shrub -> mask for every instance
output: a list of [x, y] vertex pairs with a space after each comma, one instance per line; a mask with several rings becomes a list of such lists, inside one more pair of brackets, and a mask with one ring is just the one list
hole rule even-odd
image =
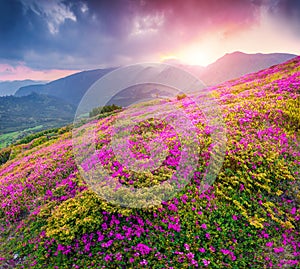
[[102, 223], [102, 214], [103, 210], [110, 212], [115, 211], [122, 214], [128, 214], [132, 210], [114, 207], [101, 199], [93, 191], [85, 190], [73, 198], [69, 199], [65, 201], [53, 210], [49, 211], [46, 207], [41, 213], [45, 219], [48, 217], [47, 224], [44, 228], [45, 228], [47, 236], [52, 237], [61, 242], [68, 243], [82, 234], [89, 233], [100, 228]]
[[121, 109], [123, 107], [118, 106], [114, 104], [110, 105], [107, 105], [103, 107], [97, 107], [92, 109], [92, 110], [89, 114], [90, 117], [93, 117], [98, 115], [103, 114], [117, 110]]
[[177, 96], [177, 100], [181, 100], [187, 97], [186, 94], [182, 93], [184, 94], [178, 94]]
[[0, 153], [0, 165], [1, 165], [7, 162], [9, 159], [11, 152], [11, 148], [5, 148], [1, 150]]

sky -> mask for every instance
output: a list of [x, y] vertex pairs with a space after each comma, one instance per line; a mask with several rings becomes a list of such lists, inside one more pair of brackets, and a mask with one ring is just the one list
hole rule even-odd
[[300, 54], [300, 1], [296, 0], [118, 0], [0, 0], [0, 80], [19, 80], [23, 79], [50, 80], [68, 75], [83, 70], [132, 64], [142, 62], [157, 62], [173, 59], [189, 64], [206, 66], [227, 53], [238, 51], [249, 53], [267, 53], [280, 52]]

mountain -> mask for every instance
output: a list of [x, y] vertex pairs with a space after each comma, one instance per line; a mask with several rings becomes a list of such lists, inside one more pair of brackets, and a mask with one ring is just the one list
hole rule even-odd
[[25, 80], [7, 81], [0, 81], [0, 96], [3, 96], [14, 95], [16, 91], [20, 88], [25, 86], [38, 84], [45, 83], [42, 81], [37, 81], [31, 80], [27, 79], [29, 80]]
[[[240, 52], [233, 52], [235, 53], [226, 54], [215, 62], [205, 68], [200, 66], [187, 65], [176, 61], [165, 61], [168, 63], [183, 69], [193, 74], [204, 82], [208, 86], [214, 85], [246, 74], [255, 72], [271, 66], [289, 60], [297, 55], [279, 53], [267, 54], [247, 54]], [[100, 69], [81, 72], [51, 82], [46, 84], [32, 85], [22, 87], [16, 92], [15, 96], [24, 96], [34, 92], [58, 97], [74, 105], [78, 105], [78, 104], [85, 93], [93, 83], [111, 71], [115, 70], [115, 68], [110, 68], [106, 69]], [[123, 106], [139, 100], [151, 97], [152, 93], [146, 94], [143, 92], [140, 97], [138, 90], [130, 94], [131, 96], [127, 98], [128, 91], [123, 93], [123, 96], [118, 95], [115, 101], [117, 105]], [[103, 95], [109, 95], [110, 93], [103, 92]], [[164, 91], [157, 94], [163, 95]], [[135, 98], [131, 98], [133, 94]]]
[[[51, 136], [39, 133], [0, 151], [0, 268], [91, 268], [287, 268], [299, 268], [299, 220], [300, 216], [299, 199], [299, 147], [300, 107], [299, 103], [300, 71], [300, 56], [283, 64], [215, 86], [212, 90], [222, 113], [225, 131], [215, 112], [219, 107], [207, 107], [205, 113], [212, 112], [207, 118], [188, 97], [178, 100], [147, 103], [125, 109], [116, 113], [125, 119], [124, 127], [118, 137], [116, 116], [96, 120], [76, 131], [65, 128], [56, 132]], [[187, 117], [176, 124], [172, 121], [181, 110]], [[130, 118], [142, 120], [130, 125]], [[194, 100], [203, 100], [202, 92]], [[169, 199], [164, 199], [168, 194], [175, 195]], [[122, 205], [129, 202], [134, 208]], [[80, 139], [74, 139], [74, 134], [78, 134]]]
[[282, 53], [278, 53], [264, 54], [260, 53], [254, 54], [248, 54], [240, 52], [234, 52], [226, 54], [215, 62], [209, 65], [201, 71], [193, 70], [198, 77], [207, 85], [212, 86], [223, 82], [229, 80], [240, 77], [246, 74], [253, 73], [271, 66], [282, 63], [291, 59], [297, 56], [292, 54]]
[[[86, 71], [71, 75], [61, 79], [56, 80], [46, 84], [33, 85], [22, 87], [16, 92], [15, 96], [25, 96], [32, 93], [37, 93], [57, 97], [73, 105], [78, 105], [83, 96], [93, 83], [102, 77], [115, 69], [116, 68], [111, 68], [107, 69], [102, 69]], [[176, 96], [176, 90], [165, 87], [162, 85], [159, 86], [149, 83], [141, 85], [134, 85], [125, 89], [121, 89], [115, 96], [109, 89], [104, 89], [99, 95], [98, 97], [104, 99], [108, 96], [107, 104], [115, 104], [124, 107], [136, 102], [149, 100], [155, 98]], [[92, 99], [88, 112], [94, 107], [96, 107], [99, 102], [98, 100]], [[139, 74], [127, 74], [133, 76], [133, 80], [141, 75]], [[144, 67], [142, 65], [140, 72], [142, 72]], [[167, 72], [171, 69], [166, 68], [165, 72]]]
[[12, 96], [0, 97], [0, 134], [18, 131], [38, 126], [43, 124], [43, 129], [61, 126], [66, 124], [72, 122], [76, 108], [60, 98], [32, 93], [30, 95], [19, 97]]
[[62, 99], [71, 104], [77, 105], [86, 91], [93, 83], [106, 74], [110, 72], [116, 68], [109, 68], [107, 69], [100, 69], [80, 72], [45, 84], [32, 85], [28, 86], [22, 87], [16, 92], [15, 96], [25, 96], [33, 92], [48, 95], [55, 96]]

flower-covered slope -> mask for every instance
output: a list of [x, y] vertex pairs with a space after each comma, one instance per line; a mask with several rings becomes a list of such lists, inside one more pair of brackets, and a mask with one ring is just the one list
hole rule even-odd
[[[69, 131], [49, 140], [42, 136], [26, 144], [13, 146], [9, 149], [11, 159], [0, 166], [0, 268], [298, 268], [300, 252], [299, 231], [300, 209], [299, 179], [300, 75], [300, 56], [289, 62], [227, 82], [210, 89], [221, 108], [227, 131], [227, 147], [223, 166], [214, 183], [206, 192], [201, 192], [201, 180], [212, 149], [210, 131], [205, 125], [201, 112], [195, 110], [189, 98], [179, 98], [154, 104], [163, 110], [167, 102], [171, 102], [180, 109], [184, 109], [197, 128], [200, 148], [198, 166], [190, 183], [172, 199], [152, 208], [132, 209], [113, 205], [103, 200], [91, 191], [78, 172], [72, 150], [72, 136]], [[155, 173], [141, 174], [123, 169], [107, 147], [111, 140], [111, 127], [117, 115], [98, 120], [97, 129], [97, 149], [102, 163], [112, 176], [119, 179], [122, 184], [138, 187], [159, 184], [171, 176], [179, 161], [181, 146], [172, 129], [162, 122], [149, 121], [136, 127], [132, 133], [131, 150], [141, 157], [147, 156], [147, 141], [155, 129], [164, 137], [169, 155]], [[149, 104], [137, 108], [144, 113], [153, 107]]]

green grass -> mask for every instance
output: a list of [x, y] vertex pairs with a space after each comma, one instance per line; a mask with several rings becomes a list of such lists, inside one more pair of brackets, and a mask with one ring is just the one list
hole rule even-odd
[[35, 132], [41, 130], [43, 127], [43, 125], [39, 125], [31, 128], [28, 128], [22, 131], [18, 131], [4, 134], [0, 135], [0, 148], [3, 148], [8, 146], [12, 144], [23, 137], [28, 135], [33, 132]]
[[21, 133], [20, 131], [16, 131], [16, 132], [7, 133], [7, 134], [0, 135], [0, 148], [3, 148], [8, 146], [18, 139], [18, 138]]

